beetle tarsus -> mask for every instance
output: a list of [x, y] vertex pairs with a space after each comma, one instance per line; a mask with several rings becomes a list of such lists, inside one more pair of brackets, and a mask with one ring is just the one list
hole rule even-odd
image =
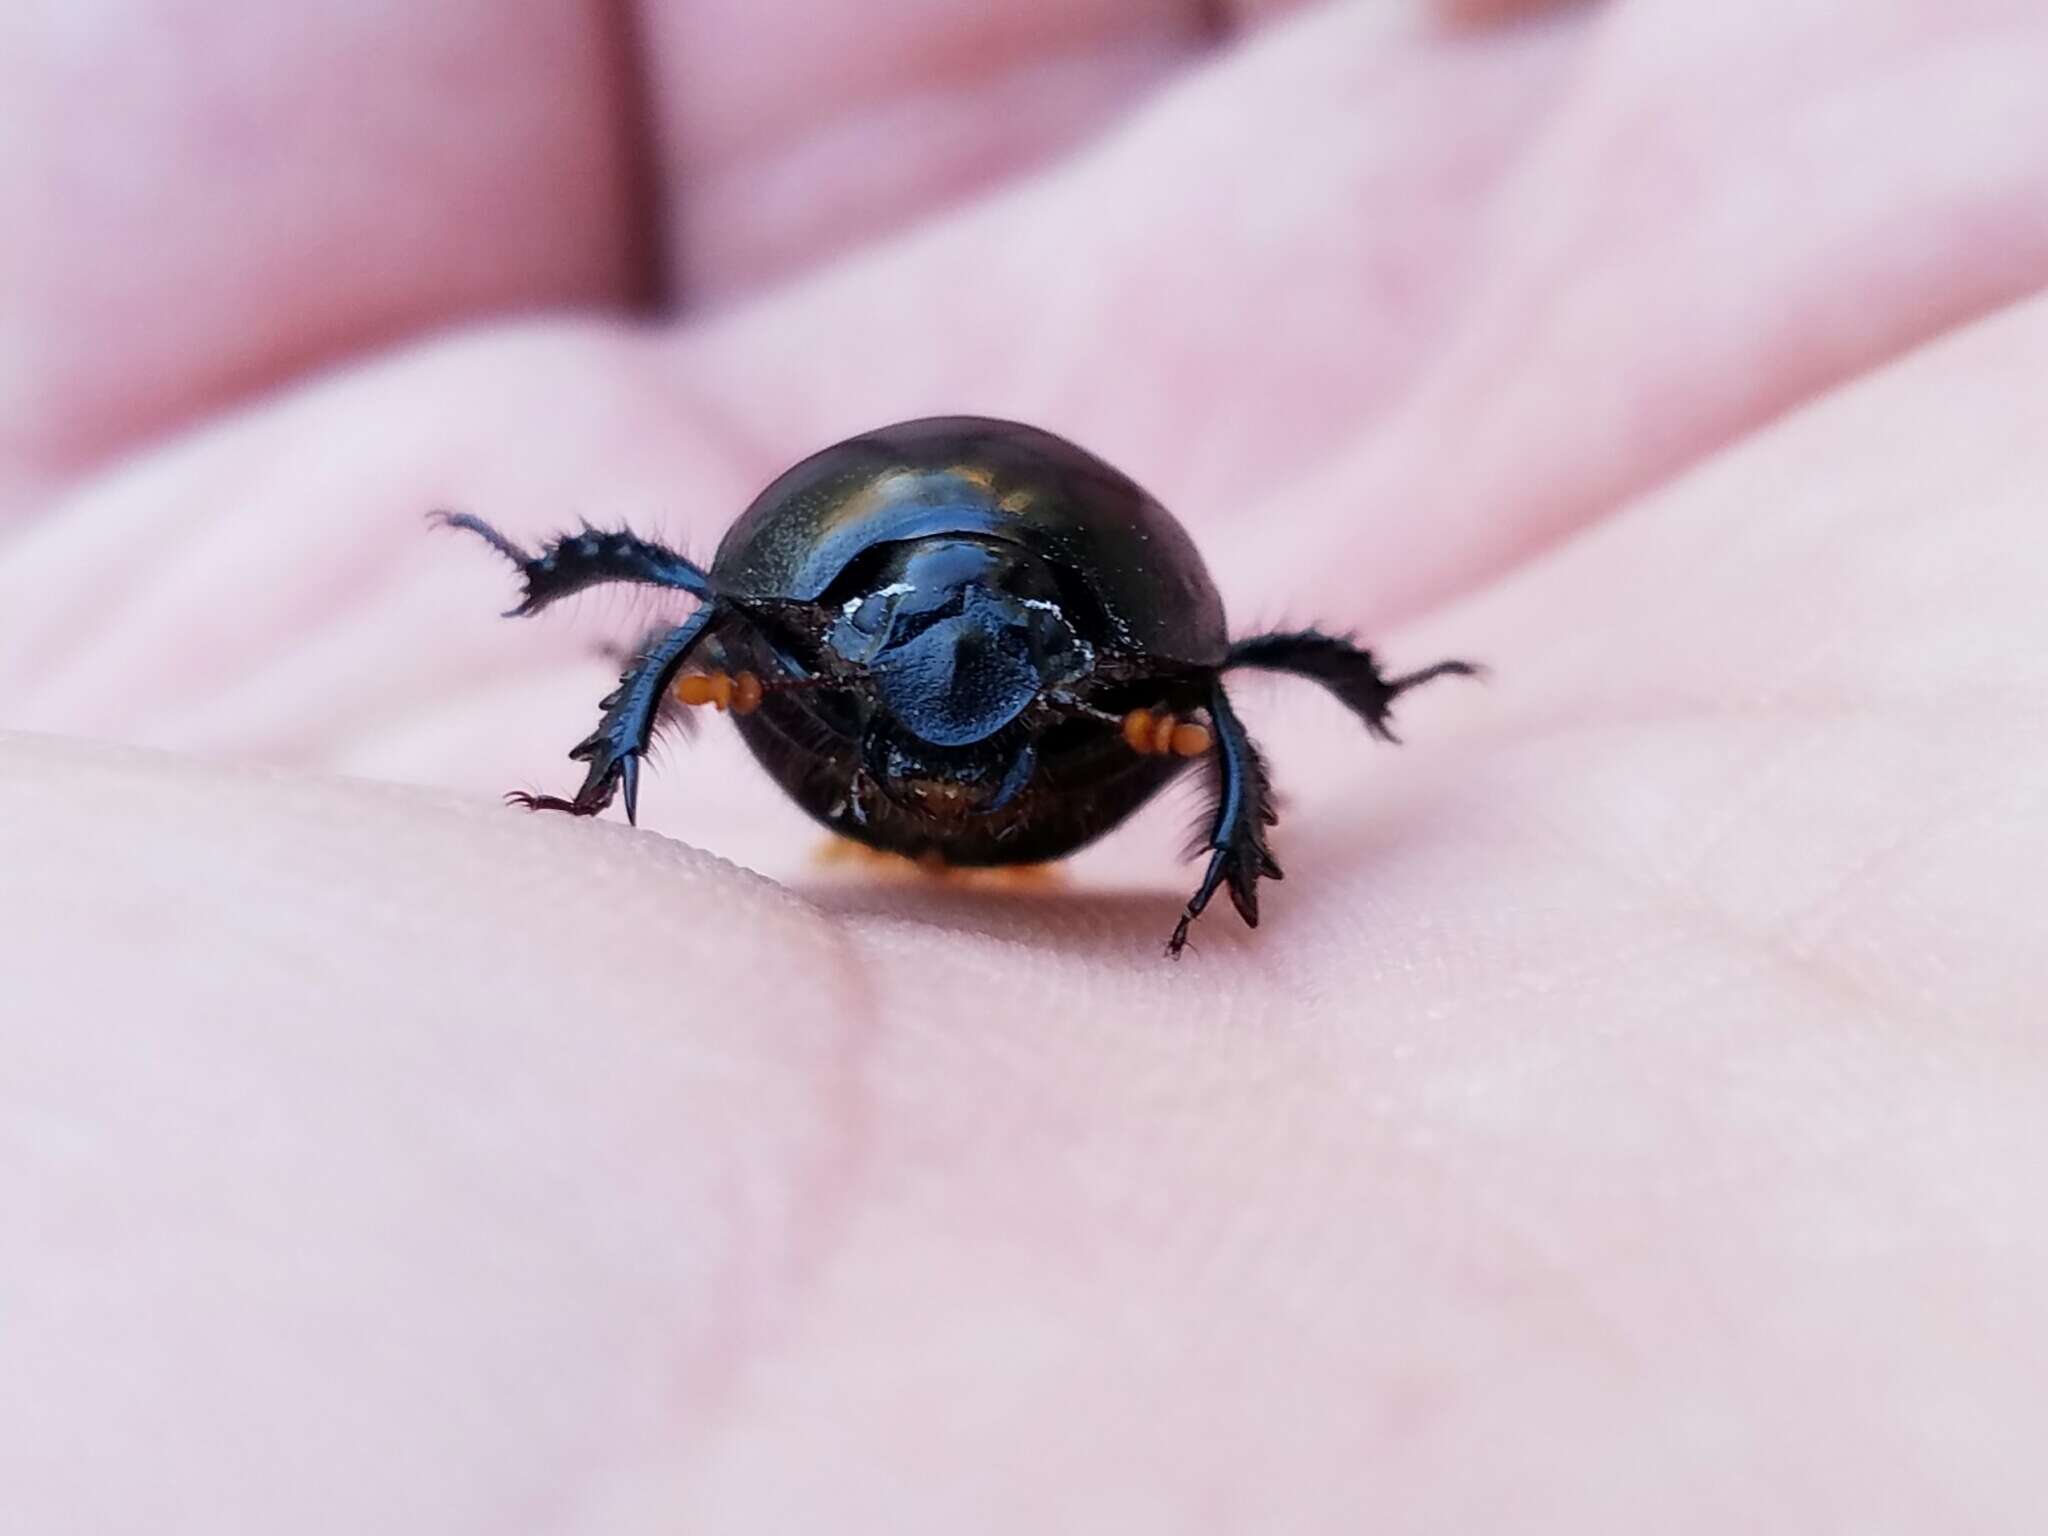
[[1166, 948], [1169, 956], [1177, 959], [1186, 945], [1190, 926], [1200, 916], [1219, 887], [1226, 888], [1239, 915], [1248, 927], [1258, 927], [1258, 882], [1262, 879], [1280, 880], [1284, 874], [1266, 842], [1266, 829], [1277, 822], [1264, 760], [1236, 714], [1219, 680], [1211, 688], [1209, 703], [1215, 750], [1212, 754], [1215, 804], [1202, 845], [1212, 851], [1204, 877], [1176, 926]]
[[1342, 637], [1311, 630], [1265, 633], [1235, 643], [1227, 654], [1225, 669], [1248, 668], [1294, 674], [1319, 683], [1351, 709], [1374, 735], [1389, 742], [1399, 741], [1391, 726], [1391, 709], [1397, 697], [1442, 675], [1483, 676], [1483, 669], [1471, 662], [1450, 659], [1392, 679], [1385, 675], [1371, 652]]
[[531, 554], [487, 522], [471, 514], [442, 511], [430, 515], [433, 523], [474, 533], [520, 571], [524, 589], [521, 602], [505, 613], [509, 617], [527, 617], [566, 597], [597, 584], [619, 582], [666, 587], [707, 599], [711, 592], [710, 580], [703, 570], [669, 547], [622, 530], [604, 531], [585, 525], [579, 532], [558, 537], [545, 545], [537, 555]]
[[528, 791], [510, 791], [504, 797], [505, 803], [509, 806], [530, 811], [553, 811], [582, 816], [596, 814], [603, 806], [579, 806], [575, 801], [556, 796]]

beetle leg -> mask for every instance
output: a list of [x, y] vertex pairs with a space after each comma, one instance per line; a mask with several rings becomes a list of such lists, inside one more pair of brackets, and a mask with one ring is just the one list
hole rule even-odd
[[1036, 767], [1037, 755], [1035, 744], [1027, 739], [1015, 754], [993, 798], [977, 809], [977, 814], [987, 815], [1008, 807], [1029, 781]]
[[1227, 884], [1233, 904], [1248, 927], [1258, 925], [1257, 885], [1261, 878], [1282, 879], [1282, 871], [1266, 842], [1266, 828], [1277, 822], [1264, 760], [1233, 709], [1219, 677], [1211, 686], [1209, 705], [1215, 748], [1212, 756], [1215, 804], [1203, 845], [1212, 852], [1204, 877], [1175, 928], [1167, 946], [1167, 955], [1177, 958], [1185, 946], [1191, 924], [1202, 913], [1219, 886]]
[[1295, 674], [1319, 683], [1352, 710], [1375, 736], [1391, 742], [1398, 740], [1391, 728], [1391, 706], [1400, 695], [1435, 678], [1448, 675], [1481, 676], [1484, 670], [1472, 662], [1448, 659], [1413, 673], [1387, 678], [1371, 653], [1346, 639], [1311, 630], [1263, 634], [1235, 643], [1226, 657], [1224, 669], [1249, 668]]
[[432, 522], [476, 534], [520, 571], [524, 588], [521, 602], [504, 614], [508, 617], [530, 616], [559, 600], [591, 586], [608, 582], [627, 582], [681, 590], [708, 599], [712, 586], [705, 571], [671, 549], [623, 530], [607, 532], [585, 526], [579, 533], [561, 536], [548, 543], [534, 556], [483, 520], [467, 513], [431, 513]]
[[[594, 653], [603, 660], [622, 669], [632, 666], [666, 634], [670, 626], [663, 623], [646, 632], [638, 642], [629, 644], [605, 640], [592, 647]], [[685, 739], [695, 736], [700, 723], [695, 712], [684, 705], [672, 687], [663, 697], [656, 711], [652, 734], [659, 735], [671, 728]]]
[[603, 699], [600, 725], [567, 755], [588, 765], [585, 781], [572, 798], [515, 792], [506, 799], [525, 808], [562, 811], [581, 816], [596, 815], [621, 792], [628, 821], [636, 821], [639, 760], [649, 744], [659, 711], [677, 672], [724, 612], [717, 603], [706, 603], [679, 625], [656, 636], [625, 671], [617, 688]]

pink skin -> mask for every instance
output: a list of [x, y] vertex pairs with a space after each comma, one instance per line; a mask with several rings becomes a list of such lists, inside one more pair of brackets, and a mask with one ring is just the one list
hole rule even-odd
[[[1170, 0], [680, 3], [607, 36], [596, 5], [513, 28], [489, 5], [294, 7], [100, 0], [38, 10], [0, 62], [5, 249], [0, 320], [0, 723], [0, 802], [0, 1501], [20, 1531], [1947, 1531], [2037, 1528], [2048, 1287], [2048, 521], [2048, 46], [2033, 0], [1634, 3], [1446, 25], [1396, 3], [1267, 7], [1230, 52]], [[1072, 433], [1148, 482], [1197, 533], [1241, 627], [1308, 617], [1364, 628], [1397, 666], [1472, 653], [1497, 675], [1404, 700], [1397, 752], [1302, 684], [1242, 691], [1288, 800], [1258, 934], [1218, 906], [1177, 968], [1158, 949], [1192, 880], [1166, 807], [1080, 859], [1064, 895], [1001, 895], [818, 870], [814, 835], [717, 727], [667, 751], [642, 791], [647, 830], [502, 811], [494, 790], [563, 787], [606, 676], [586, 638], [632, 632], [651, 607], [598, 596], [562, 622], [498, 623], [509, 573], [420, 514], [453, 503], [528, 535], [582, 515], [665, 531], [703, 552], [767, 474], [845, 430], [936, 409], [1008, 413]], [[657, 291], [686, 301], [656, 326], [621, 315]]]

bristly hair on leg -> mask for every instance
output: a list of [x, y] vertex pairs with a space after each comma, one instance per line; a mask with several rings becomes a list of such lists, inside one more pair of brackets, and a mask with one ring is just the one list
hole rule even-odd
[[1399, 741], [1391, 726], [1391, 706], [1402, 694], [1435, 678], [1449, 675], [1484, 676], [1483, 668], [1463, 660], [1447, 660], [1412, 673], [1390, 678], [1383, 673], [1373, 653], [1350, 637], [1309, 629], [1256, 634], [1231, 646], [1224, 666], [1293, 674], [1321, 684], [1357, 716], [1372, 734], [1390, 743]]
[[[677, 701], [671, 688], [664, 691], [655, 713], [650, 732], [650, 745], [673, 737], [686, 741], [693, 740], [701, 728], [698, 712], [685, 707]], [[622, 677], [645, 664], [674, 625], [665, 622], [649, 629], [631, 646], [606, 641], [596, 647], [597, 653], [620, 670]]]
[[508, 797], [532, 809], [558, 810], [582, 816], [597, 815], [617, 796], [622, 796], [627, 821], [636, 823], [640, 757], [648, 745], [663, 697], [693, 650], [725, 611], [716, 603], [705, 603], [679, 625], [663, 633], [623, 675], [617, 687], [600, 702], [603, 711], [598, 727], [568, 752], [570, 759], [588, 764], [585, 780], [572, 799], [524, 794]]
[[712, 595], [709, 577], [702, 569], [668, 546], [639, 537], [626, 529], [600, 530], [585, 522], [579, 532], [555, 537], [533, 555], [478, 516], [443, 510], [429, 514], [429, 523], [473, 533], [519, 570], [523, 586], [522, 600], [505, 614], [509, 617], [527, 617], [570, 595], [601, 583], [620, 582], [676, 589], [706, 600]]
[[1211, 687], [1209, 707], [1216, 742], [1211, 757], [1213, 812], [1203, 845], [1211, 853], [1201, 881], [1167, 943], [1167, 955], [1177, 958], [1186, 946], [1191, 925], [1202, 914], [1219, 885], [1227, 887], [1233, 905], [1248, 928], [1259, 926], [1258, 884], [1261, 879], [1282, 880], [1283, 872], [1266, 841], [1266, 830], [1279, 820], [1263, 757], [1238, 718], [1219, 678]]
[[[1213, 850], [1211, 840], [1215, 832], [1216, 808], [1222, 797], [1221, 781], [1223, 769], [1219, 755], [1211, 752], [1199, 766], [1199, 776], [1185, 781], [1197, 784], [1197, 797], [1188, 817], [1178, 856], [1186, 863], [1208, 856]], [[1288, 800], [1273, 786], [1263, 751], [1254, 743], [1248, 743], [1257, 757], [1259, 768], [1254, 809], [1260, 826], [1276, 826]]]

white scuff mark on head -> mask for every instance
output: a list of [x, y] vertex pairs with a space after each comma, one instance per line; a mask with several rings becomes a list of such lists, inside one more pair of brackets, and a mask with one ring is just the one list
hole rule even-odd
[[869, 598], [884, 599], [911, 594], [916, 591], [915, 584], [896, 582], [873, 593], [857, 595], [848, 599], [842, 606], [842, 614], [851, 619]]
[[1056, 601], [1044, 599], [1021, 599], [1022, 605], [1026, 607], [1049, 612], [1057, 616], [1063, 616], [1063, 611]]

